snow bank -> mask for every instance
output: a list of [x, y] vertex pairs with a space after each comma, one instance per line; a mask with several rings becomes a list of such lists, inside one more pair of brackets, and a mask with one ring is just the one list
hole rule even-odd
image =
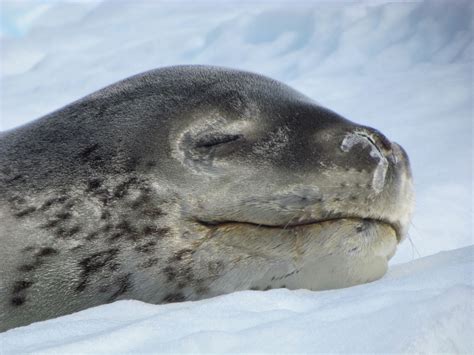
[[280, 290], [239, 292], [202, 301], [163, 305], [152, 305], [134, 301], [121, 301], [87, 310], [52, 320], [37, 323], [0, 334], [1, 353], [14, 353], [33, 352], [49, 354], [92, 353], [196, 352], [200, 353], [221, 352], [270, 352], [275, 353], [298, 352], [341, 352], [362, 353], [375, 352], [472, 353], [474, 346], [473, 278], [474, 262], [474, 246], [442, 253], [393, 267], [386, 277], [376, 282], [346, 289], [320, 292]]

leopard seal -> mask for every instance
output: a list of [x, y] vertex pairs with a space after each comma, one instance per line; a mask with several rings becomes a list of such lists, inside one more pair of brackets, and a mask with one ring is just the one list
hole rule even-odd
[[284, 84], [257, 74], [224, 68], [204, 66], [176, 66], [149, 71], [116, 83], [21, 127], [2, 133], [0, 139], [0, 327], [2, 331], [121, 299], [134, 299], [157, 304], [206, 298], [238, 290], [279, 288], [319, 290], [349, 286], [376, 280], [386, 273], [387, 263], [406, 234], [413, 206], [412, 180], [408, 158], [402, 148], [374, 129], [351, 122]]

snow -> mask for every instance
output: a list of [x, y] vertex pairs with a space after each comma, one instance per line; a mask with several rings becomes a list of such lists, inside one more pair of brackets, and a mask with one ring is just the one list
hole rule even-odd
[[83, 311], [67, 316], [0, 333], [0, 341], [3, 345], [2, 353], [20, 353], [33, 351], [46, 354], [97, 353], [196, 352], [200, 353], [221, 352], [269, 352], [273, 353], [300, 352], [348, 352], [361, 353], [376, 352], [471, 353], [474, 348], [474, 323], [473, 292], [474, 246], [442, 253], [393, 267], [385, 278], [380, 281], [345, 289], [319, 292], [280, 289], [263, 292], [255, 291], [244, 291], [201, 301], [162, 305], [152, 305], [136, 301], [121, 301]]
[[[474, 352], [474, 346], [466, 334], [473, 333], [472, 316], [473, 188], [473, 69], [474, 5], [469, 1], [434, 1], [398, 2], [376, 1], [343, 2], [265, 1], [258, 2], [208, 1], [57, 1], [53, 0], [21, 1], [2, 0], [0, 16], [0, 129], [6, 130], [25, 123], [120, 79], [156, 67], [180, 64], [213, 64], [258, 72], [283, 81], [351, 120], [376, 128], [403, 146], [410, 156], [415, 181], [416, 209], [409, 239], [400, 246], [387, 276], [378, 282], [343, 290], [319, 292], [277, 290], [266, 292], [243, 292], [194, 303], [154, 306], [131, 301], [114, 303], [58, 319], [10, 331], [0, 336], [0, 351], [43, 351], [60, 353], [91, 351], [119, 352], [146, 351], [242, 351], [331, 351]], [[462, 249], [422, 259], [415, 259], [458, 248]]]

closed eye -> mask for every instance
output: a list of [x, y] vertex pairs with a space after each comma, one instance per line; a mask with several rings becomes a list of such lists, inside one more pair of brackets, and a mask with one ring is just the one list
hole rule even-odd
[[220, 135], [212, 135], [206, 136], [198, 140], [195, 145], [196, 148], [209, 148], [220, 145], [232, 142], [237, 140], [243, 137], [242, 135], [236, 134], [222, 134]]

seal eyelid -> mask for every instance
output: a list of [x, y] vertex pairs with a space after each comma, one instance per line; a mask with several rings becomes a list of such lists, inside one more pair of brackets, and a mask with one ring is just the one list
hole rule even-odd
[[219, 134], [217, 135], [206, 135], [206, 136], [199, 139], [197, 141], [195, 145], [196, 148], [209, 148], [220, 145], [232, 142], [240, 139], [244, 136], [240, 134]]

